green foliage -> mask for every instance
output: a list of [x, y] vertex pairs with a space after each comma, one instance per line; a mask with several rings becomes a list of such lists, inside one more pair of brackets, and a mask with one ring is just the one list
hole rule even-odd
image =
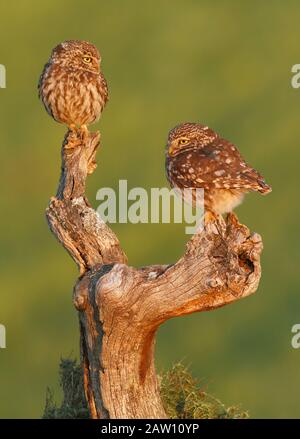
[[[217, 399], [200, 389], [198, 380], [194, 379], [186, 367], [181, 363], [177, 363], [171, 369], [160, 376], [160, 381], [161, 395], [166, 412], [169, 418], [174, 419], [233, 419], [248, 418], [248, 413], [243, 411], [236, 407], [231, 407], [227, 408]], [[89, 418], [89, 413], [84, 394], [83, 385], [83, 379], [81, 367], [73, 359], [61, 359], [59, 372], [60, 376], [60, 385], [63, 391], [63, 400], [60, 407], [56, 406], [53, 393], [48, 387], [46, 394], [46, 401], [43, 419], [77, 419]]]
[[84, 393], [82, 370], [80, 366], [76, 364], [76, 360], [68, 359], [61, 359], [59, 368], [60, 382], [63, 392], [63, 400], [60, 407], [57, 406], [54, 400], [54, 395], [50, 388], [47, 388], [46, 395], [46, 403], [43, 418], [48, 419], [84, 419], [89, 417], [89, 414]]
[[177, 363], [168, 371], [161, 376], [161, 384], [160, 382], [161, 395], [166, 412], [171, 419], [232, 419], [249, 418], [248, 412], [241, 411], [238, 407], [232, 407], [226, 408], [224, 404], [217, 399], [200, 388], [198, 380], [194, 378], [186, 367], [181, 363]]

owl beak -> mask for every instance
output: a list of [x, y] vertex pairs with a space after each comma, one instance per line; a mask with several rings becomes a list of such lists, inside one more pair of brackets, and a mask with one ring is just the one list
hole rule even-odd
[[170, 145], [168, 149], [168, 154], [171, 156], [175, 155], [176, 151], [176, 146], [174, 145]]

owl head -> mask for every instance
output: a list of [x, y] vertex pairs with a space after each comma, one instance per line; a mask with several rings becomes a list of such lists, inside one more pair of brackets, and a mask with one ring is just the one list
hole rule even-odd
[[174, 156], [188, 149], [192, 149], [196, 148], [203, 147], [215, 140], [218, 136], [213, 130], [204, 125], [197, 123], [190, 123], [189, 122], [178, 125], [169, 132], [166, 151], [169, 156]]
[[100, 64], [101, 58], [99, 52], [95, 46], [89, 42], [76, 40], [68, 40], [57, 45], [53, 50], [51, 55], [50, 62], [59, 64], [61, 67], [78, 69], [81, 70], [86, 70], [97, 73], [100, 71]]

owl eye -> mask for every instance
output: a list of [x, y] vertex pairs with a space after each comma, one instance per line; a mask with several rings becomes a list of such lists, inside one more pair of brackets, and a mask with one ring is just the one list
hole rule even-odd
[[87, 64], [91, 63], [92, 61], [92, 57], [88, 56], [84, 56], [83, 58], [83, 62]]
[[184, 145], [188, 143], [189, 143], [189, 139], [184, 138], [180, 138], [182, 139], [179, 139], [178, 144], [180, 145]]

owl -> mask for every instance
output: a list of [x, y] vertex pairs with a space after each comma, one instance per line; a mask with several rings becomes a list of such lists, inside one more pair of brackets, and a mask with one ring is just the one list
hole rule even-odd
[[57, 121], [68, 125], [71, 130], [78, 128], [87, 132], [87, 125], [96, 122], [99, 118], [104, 107], [108, 99], [108, 94], [107, 83], [100, 69], [100, 65], [101, 57], [96, 47], [92, 44], [85, 41], [71, 40], [57, 45], [53, 50], [49, 60], [45, 66], [41, 75], [38, 86], [39, 96], [43, 103], [48, 113]]
[[243, 201], [244, 195], [250, 191], [254, 191], [266, 194], [270, 192], [271, 188], [257, 171], [246, 163], [237, 149], [232, 143], [222, 138], [218, 134], [208, 127], [197, 123], [183, 123], [170, 131], [168, 138], [166, 152], [166, 169], [167, 177], [172, 187], [180, 189], [191, 189], [204, 188], [204, 209], [214, 214], [222, 214], [230, 212]]

